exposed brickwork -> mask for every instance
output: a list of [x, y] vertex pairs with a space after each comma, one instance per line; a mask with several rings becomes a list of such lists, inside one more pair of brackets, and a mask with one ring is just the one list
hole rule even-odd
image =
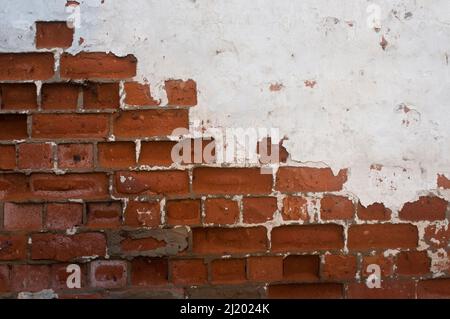
[[[64, 22], [36, 23], [36, 52], [0, 54], [0, 297], [16, 297], [19, 292], [34, 292], [51, 288], [62, 298], [160, 297], [287, 298], [407, 298], [450, 297], [449, 267], [446, 263], [450, 236], [447, 201], [435, 195], [424, 196], [404, 204], [396, 212], [377, 202], [366, 207], [344, 189], [350, 172], [344, 168], [336, 174], [329, 168], [307, 167], [288, 162], [288, 153], [280, 144], [276, 150], [284, 153], [279, 169], [273, 174], [261, 174], [260, 167], [248, 167], [187, 162], [173, 163], [171, 152], [176, 143], [171, 135], [175, 128], [189, 128], [189, 112], [198, 102], [195, 80], [166, 79], [162, 88], [166, 92], [167, 106], [153, 96], [155, 87], [135, 79], [138, 60], [132, 55], [121, 57], [106, 52], [82, 52], [71, 54], [60, 51], [71, 46], [74, 32]], [[380, 265], [383, 284], [382, 289], [369, 289], [364, 282], [370, 274], [366, 267], [372, 264]], [[81, 266], [81, 289], [68, 289], [66, 268], [71, 262]], [[450, 189], [448, 178], [439, 174], [436, 185], [441, 189]], [[438, 267], [443, 278], [433, 278]]]

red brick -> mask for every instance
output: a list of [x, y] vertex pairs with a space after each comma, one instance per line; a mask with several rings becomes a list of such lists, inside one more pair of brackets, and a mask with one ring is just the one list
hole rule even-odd
[[5, 203], [4, 208], [4, 226], [5, 230], [15, 231], [20, 230], [34, 231], [38, 231], [42, 229], [42, 214], [43, 206], [40, 204], [23, 204]]
[[329, 255], [329, 254], [324, 257], [325, 261], [322, 269], [322, 273], [321, 277], [328, 280], [351, 280], [355, 278], [357, 271], [357, 261], [355, 256], [349, 255]]
[[125, 102], [126, 104], [136, 106], [156, 106], [160, 104], [160, 102], [155, 100], [151, 95], [150, 88], [150, 84], [143, 84], [136, 82], [127, 82], [124, 84], [125, 94], [126, 92]]
[[251, 281], [263, 282], [267, 282], [278, 281], [282, 279], [283, 275], [283, 256], [258, 256], [256, 257], [248, 257], [247, 262], [248, 279]]
[[62, 138], [67, 139], [81, 139], [85, 138], [92, 139], [103, 139], [107, 137], [109, 133], [109, 116], [102, 114], [38, 114], [33, 115], [32, 128], [32, 136], [35, 138], [47, 138], [58, 139]]
[[227, 199], [219, 199], [207, 199], [205, 202], [205, 217], [204, 222], [208, 224], [235, 224], [239, 219], [239, 211], [238, 202], [233, 200]]
[[158, 110], [125, 111], [115, 116], [113, 125], [114, 129], [114, 136], [121, 138], [133, 138], [171, 135], [173, 131], [178, 128], [189, 128], [188, 111], [186, 110], [175, 110], [171, 109], [163, 110], [158, 109]]
[[18, 168], [23, 169], [51, 169], [53, 166], [53, 157], [52, 144], [43, 143], [41, 144], [18, 144]]
[[279, 169], [277, 174], [276, 189], [283, 192], [315, 192], [338, 191], [342, 189], [343, 185], [347, 180], [347, 170], [340, 170], [337, 176], [335, 176], [330, 168], [293, 167], [283, 167]]
[[135, 286], [144, 286], [163, 285], [168, 283], [168, 263], [167, 259], [163, 258], [134, 258], [131, 263], [131, 284]]
[[0, 53], [0, 80], [4, 81], [7, 80], [16, 80], [20, 81], [25, 80], [47, 80], [54, 76], [54, 57], [53, 53], [42, 52], [44, 53]]
[[292, 252], [297, 251], [301, 252], [303, 251], [332, 250], [344, 248], [343, 226], [332, 224], [324, 224], [322, 225], [300, 225], [282, 226], [273, 228], [271, 236], [272, 251], [288, 251]]
[[413, 221], [430, 220], [430, 221], [437, 220], [442, 220], [446, 218], [446, 214], [448, 203], [446, 200], [437, 197], [433, 197], [421, 196], [417, 201], [413, 202], [405, 203], [401, 210], [399, 211], [399, 215], [400, 219]]
[[111, 142], [107, 143], [98, 143], [98, 157], [99, 165], [104, 168], [118, 169], [122, 168], [127, 168], [136, 166], [136, 147], [134, 142]]
[[402, 251], [397, 256], [397, 273], [401, 275], [425, 275], [429, 273], [431, 265], [431, 260], [428, 256], [426, 251]]
[[167, 214], [166, 212], [167, 222], [170, 225], [191, 225], [200, 224], [201, 220], [200, 205], [200, 200], [179, 200], [175, 201], [168, 201], [166, 205]]
[[[57, 290], [68, 290], [67, 281], [68, 277], [74, 272], [72, 271], [67, 272], [67, 267], [71, 264], [65, 263], [60, 263], [56, 264], [51, 264], [51, 285], [52, 289]], [[87, 269], [86, 264], [77, 264], [80, 268], [80, 276], [81, 274], [80, 280], [81, 288], [86, 287], [87, 281]]]
[[11, 170], [15, 168], [16, 166], [16, 153], [15, 146], [13, 145], [0, 145], [0, 170]]
[[320, 257], [317, 255], [291, 255], [284, 258], [283, 263], [283, 279], [288, 280], [297, 280], [306, 281], [317, 280], [319, 279]]
[[90, 267], [90, 283], [91, 287], [96, 288], [106, 288], [108, 289], [125, 287], [127, 284], [127, 264], [125, 261], [111, 260], [106, 261], [104, 260], [100, 260], [91, 262]]
[[8, 266], [6, 265], [0, 265], [0, 293], [10, 291], [10, 284], [11, 286], [10, 277], [10, 271]]
[[302, 197], [292, 196], [288, 196], [283, 199], [283, 205], [282, 216], [283, 220], [288, 221], [295, 220], [308, 221], [308, 213], [307, 200]]
[[189, 191], [189, 178], [186, 171], [177, 171], [160, 171], [138, 172], [118, 172], [115, 176], [117, 192], [122, 194], [137, 195], [174, 194], [187, 194]]
[[333, 283], [311, 283], [307, 284], [286, 284], [270, 285], [268, 288], [268, 294], [269, 298], [282, 299], [339, 299], [343, 298], [343, 288], [341, 284]]
[[415, 282], [411, 281], [389, 280], [382, 280], [381, 284], [381, 288], [368, 288], [365, 282], [357, 283], [350, 283], [348, 286], [347, 297], [353, 299], [415, 299]]
[[0, 260], [4, 261], [9, 260], [8, 261], [25, 259], [27, 254], [27, 237], [22, 235], [0, 235]]
[[450, 227], [444, 225], [438, 226], [440, 225], [430, 225], [425, 228], [425, 232], [424, 236], [425, 242], [433, 248], [447, 248], [450, 242]]
[[208, 275], [207, 266], [202, 259], [175, 259], [170, 261], [170, 266], [172, 278], [172, 282], [176, 285], [198, 285], [205, 284], [207, 280]]
[[321, 218], [324, 220], [340, 220], [353, 219], [354, 215], [355, 208], [352, 201], [345, 197], [341, 196], [329, 195], [325, 195], [321, 200]]
[[261, 174], [260, 169], [256, 168], [206, 168], [195, 168], [193, 175], [193, 189], [195, 193], [202, 194], [266, 194], [271, 192], [272, 186], [272, 176], [268, 174]]
[[118, 109], [120, 105], [119, 87], [119, 83], [102, 83], [90, 82], [83, 87], [83, 105], [84, 109]]
[[106, 255], [106, 240], [104, 234], [98, 233], [82, 233], [70, 236], [59, 234], [48, 234], [36, 234], [32, 235], [31, 258], [34, 260], [47, 260], [70, 261], [80, 259], [83, 257], [97, 256], [102, 257]]
[[29, 180], [28, 176], [21, 174], [0, 174], [0, 200], [10, 200], [10, 201], [27, 199], [30, 195]]
[[126, 238], [120, 242], [120, 247], [121, 251], [131, 254], [135, 253], [144, 252], [149, 252], [154, 251], [160, 248], [166, 247], [167, 243], [163, 240], [160, 240], [153, 237], [135, 238], [128, 237], [130, 238]]
[[450, 189], [450, 179], [448, 179], [445, 175], [439, 174], [438, 173], [437, 184], [439, 188], [447, 189]]
[[383, 254], [374, 254], [376, 255], [364, 256], [363, 255], [362, 266], [362, 274], [364, 277], [368, 277], [372, 272], [368, 272], [367, 269], [369, 265], [374, 264], [379, 266], [381, 271], [381, 275], [385, 277], [391, 276], [393, 273], [394, 261], [392, 256], [385, 257]]
[[13, 265], [12, 269], [11, 278], [11, 282], [12, 290], [18, 292], [31, 292], [40, 291], [44, 289], [48, 289], [50, 286], [50, 267], [47, 265]]
[[129, 201], [126, 208], [125, 213], [125, 223], [127, 226], [138, 227], [146, 227], [155, 228], [159, 226], [161, 220], [160, 207], [160, 203], [156, 201], [145, 202], [135, 201]]
[[60, 144], [57, 151], [58, 161], [58, 167], [64, 169], [84, 169], [93, 167], [94, 155], [93, 144]]
[[436, 279], [420, 281], [418, 282], [417, 293], [417, 298], [430, 299], [446, 299], [450, 298], [450, 278], [443, 278], [441, 279]]
[[140, 165], [163, 166], [169, 166], [174, 163], [171, 157], [171, 153], [172, 149], [176, 144], [176, 142], [168, 141], [153, 141], [149, 142], [142, 142], [141, 147], [138, 164]]
[[348, 248], [352, 250], [390, 249], [401, 248], [416, 248], [418, 243], [418, 231], [415, 225], [407, 224], [374, 224], [372, 225], [353, 225], [349, 227], [348, 234]]
[[74, 110], [77, 108], [80, 89], [79, 85], [71, 83], [43, 83], [41, 90], [41, 105], [42, 109], [47, 110], [65, 110], [67, 109]]
[[1, 84], [0, 87], [1, 104], [1, 108], [5, 110], [18, 110], [37, 109], [37, 89], [35, 83], [11, 83], [9, 84]]
[[24, 139], [28, 137], [27, 120], [27, 116], [24, 114], [0, 114], [0, 127], [2, 127], [2, 130], [0, 130], [0, 140], [17, 140]]
[[63, 230], [72, 228], [78, 226], [82, 225], [83, 209], [83, 205], [76, 203], [64, 203], [60, 204], [57, 203], [53, 204], [48, 204], [46, 210], [46, 228], [52, 230]]
[[184, 81], [180, 80], [166, 80], [165, 83], [165, 87], [168, 99], [168, 105], [187, 106], [195, 106], [197, 103], [197, 90], [195, 81], [191, 80]]
[[97, 229], [102, 229], [115, 228], [121, 226], [122, 207], [121, 202], [108, 202], [104, 203], [89, 203], [87, 206], [87, 227]]
[[253, 198], [243, 198], [243, 219], [244, 223], [263, 223], [273, 219], [273, 215], [277, 210], [277, 199], [274, 197], [257, 197]]
[[387, 208], [381, 203], [375, 203], [365, 207], [360, 203], [359, 202], [357, 209], [357, 214], [359, 219], [364, 220], [374, 220], [383, 221], [390, 220], [391, 216], [391, 210]]
[[73, 39], [74, 29], [69, 27], [65, 21], [37, 21], [36, 24], [36, 48], [69, 48], [72, 44]]
[[214, 284], [234, 284], [241, 283], [246, 281], [246, 264], [245, 259], [219, 259], [211, 261], [211, 282]]
[[193, 252], [196, 253], [220, 254], [243, 253], [262, 252], [266, 251], [268, 246], [267, 239], [267, 231], [265, 227], [249, 227], [245, 228], [195, 228], [192, 230], [193, 234]]
[[81, 52], [75, 55], [71, 55], [65, 52], [61, 57], [60, 64], [60, 72], [62, 78], [78, 79], [114, 79], [131, 78], [136, 75], [136, 71], [137, 59], [132, 55], [128, 55], [124, 57], [119, 57], [111, 53], [95, 52]]
[[54, 199], [65, 199], [69, 198], [80, 199], [103, 199], [109, 196], [108, 186], [109, 182], [107, 174], [97, 173], [90, 173], [88, 174], [67, 174], [63, 175], [43, 174], [35, 174], [31, 176], [31, 185], [33, 189], [33, 196], [37, 198]]

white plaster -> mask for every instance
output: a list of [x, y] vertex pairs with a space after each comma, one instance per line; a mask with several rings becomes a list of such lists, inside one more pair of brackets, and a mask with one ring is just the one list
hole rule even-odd
[[[280, 129], [280, 136], [288, 137], [284, 144], [295, 163], [325, 163], [335, 170], [350, 168], [346, 190], [358, 197], [364, 205], [379, 201], [394, 210], [416, 197], [419, 192], [436, 188], [436, 174], [450, 172], [450, 151], [449, 134], [450, 68], [447, 63], [450, 52], [450, 4], [449, 0], [350, 0], [346, 1], [310, 0], [253, 0], [105, 0], [80, 0], [80, 28], [76, 29], [74, 45], [69, 51], [111, 51], [119, 55], [134, 54], [138, 60], [138, 79], [149, 82], [156, 98], [166, 101], [162, 85], [167, 78], [193, 79], [198, 83], [199, 105], [191, 109], [191, 121], [199, 120], [210, 127], [275, 127]], [[0, 51], [34, 51], [34, 20], [67, 20], [64, 0], [4, 1], [0, 7], [0, 31]], [[367, 25], [369, 14], [367, 7], [373, 3], [379, 5], [381, 30], [377, 32]], [[374, 163], [383, 165], [382, 171], [375, 173], [369, 167]], [[389, 44], [384, 51], [379, 44], [383, 36]], [[270, 91], [270, 84], [281, 84], [281, 90]], [[305, 86], [304, 81], [316, 81], [314, 87]], [[405, 112], [403, 106], [412, 109], [413, 113]], [[448, 191], [441, 194], [450, 200]], [[77, 44], [80, 37], [84, 39], [82, 45]]]

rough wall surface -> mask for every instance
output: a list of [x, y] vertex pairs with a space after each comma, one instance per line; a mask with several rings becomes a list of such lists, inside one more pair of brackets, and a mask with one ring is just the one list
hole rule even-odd
[[[20, 1], [3, 1], [0, 10], [0, 294], [5, 297], [191, 297], [228, 297], [403, 298], [450, 297], [449, 220], [450, 181], [449, 116], [449, 1], [355, 1], [330, 5], [329, 1], [79, 1]], [[261, 164], [172, 163], [171, 151], [178, 138], [171, 133], [176, 128], [190, 129], [192, 144], [205, 132], [222, 144], [212, 128], [279, 128], [284, 147], [278, 149], [284, 160], [273, 174], [261, 174]], [[71, 289], [66, 284], [68, 264], [81, 266], [81, 288]], [[367, 287], [368, 265], [379, 265], [383, 281], [380, 288]], [[367, 23], [376, 14], [376, 24]], [[75, 28], [67, 27], [69, 18]]]

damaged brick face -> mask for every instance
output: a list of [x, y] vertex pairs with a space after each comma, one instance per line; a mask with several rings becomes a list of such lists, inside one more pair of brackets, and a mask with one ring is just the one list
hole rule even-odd
[[[448, 202], [434, 195], [423, 196], [393, 212], [381, 203], [364, 206], [343, 188], [349, 173], [345, 167], [335, 174], [330, 168], [306, 167], [289, 163], [287, 149], [266, 139], [259, 142], [272, 146], [271, 151], [280, 153], [280, 168], [273, 174], [261, 174], [259, 167], [235, 167], [184, 163], [174, 166], [169, 155], [174, 143], [169, 137], [174, 128], [189, 128], [189, 110], [197, 104], [197, 83], [193, 80], [166, 79], [167, 106], [152, 96], [152, 87], [134, 80], [138, 62], [132, 54], [122, 57], [106, 52], [80, 52], [74, 55], [59, 50], [72, 46], [73, 30], [66, 27], [65, 22], [39, 22], [36, 26], [36, 52], [0, 54], [0, 297], [16, 297], [21, 292], [37, 292], [50, 288], [61, 298], [153, 297], [182, 298], [222, 297], [229, 298], [407, 298], [450, 297]], [[380, 265], [383, 281], [381, 289], [369, 289], [365, 284], [370, 264]], [[66, 284], [66, 267], [71, 264], [80, 265], [81, 286], [73, 289]], [[446, 176], [438, 175], [438, 186], [443, 189], [450, 188]], [[306, 84], [312, 89], [315, 83]]]

